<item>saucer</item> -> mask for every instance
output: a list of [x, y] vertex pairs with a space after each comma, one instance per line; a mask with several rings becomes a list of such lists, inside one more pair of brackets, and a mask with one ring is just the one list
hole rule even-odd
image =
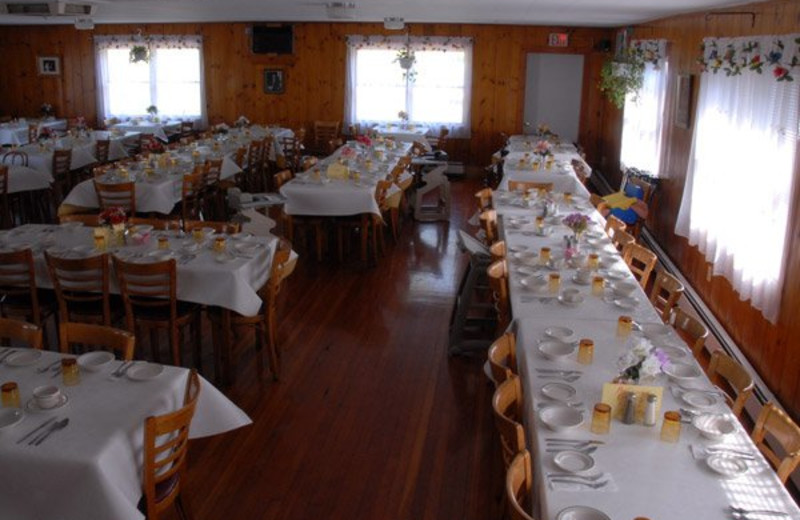
[[591, 278], [583, 280], [576, 276], [578, 275], [573, 275], [572, 279], [571, 277], [572, 282], [578, 285], [590, 285], [592, 281], [592, 279]]
[[610, 517], [601, 511], [587, 506], [570, 506], [560, 511], [555, 520], [611, 520]]
[[730, 454], [724, 453], [716, 453], [709, 456], [706, 461], [709, 468], [718, 474], [726, 478], [735, 478], [747, 472], [748, 466], [745, 460]]
[[541, 392], [544, 396], [557, 401], [564, 402], [568, 402], [577, 394], [577, 390], [571, 385], [561, 382], [550, 382], [541, 387]]
[[550, 337], [566, 342], [567, 342], [573, 337], [574, 333], [572, 329], [565, 327], [561, 327], [556, 326], [552, 327], [545, 328], [545, 334]]
[[638, 298], [628, 297], [618, 298], [613, 300], [614, 305], [620, 308], [627, 310], [633, 310], [638, 306], [639, 302]]
[[594, 468], [595, 462], [591, 456], [583, 452], [575, 450], [567, 450], [556, 453], [553, 458], [553, 463], [564, 472], [576, 474], [583, 474]]
[[22, 367], [34, 364], [41, 358], [42, 354], [41, 350], [25, 350], [9, 355], [5, 360], [5, 364], [9, 366], [18, 367]]
[[576, 307], [582, 303], [583, 303], [585, 299], [583, 295], [579, 295], [576, 299], [572, 300], [568, 300], [562, 295], [558, 297], [558, 301], [563, 305], [569, 307]]
[[49, 408], [41, 408], [33, 397], [25, 404], [25, 409], [30, 412], [46, 412], [58, 409], [66, 405], [69, 401], [68, 395], [61, 393], [58, 403], [54, 406]]
[[0, 430], [13, 427], [17, 424], [24, 418], [24, 414], [22, 410], [17, 408], [0, 408]]

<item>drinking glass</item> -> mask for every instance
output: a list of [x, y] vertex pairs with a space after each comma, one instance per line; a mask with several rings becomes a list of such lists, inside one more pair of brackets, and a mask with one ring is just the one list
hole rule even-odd
[[106, 251], [107, 246], [105, 229], [97, 227], [99, 228], [94, 228], [93, 233], [94, 246], [96, 250], [103, 252]]
[[552, 294], [558, 294], [560, 287], [560, 273], [549, 273], [549, 292]]
[[681, 430], [681, 417], [680, 412], [672, 411], [665, 412], [660, 435], [661, 440], [665, 442], [676, 443], [679, 441]]
[[631, 317], [623, 315], [618, 318], [617, 335], [618, 337], [625, 338], [632, 332], [633, 321]]
[[590, 429], [592, 433], [599, 434], [606, 434], [610, 432], [611, 416], [611, 406], [605, 403], [596, 403], [594, 407], [592, 416]]
[[65, 358], [61, 360], [62, 372], [62, 378], [64, 386], [74, 386], [80, 383], [80, 373], [76, 358]]
[[158, 237], [158, 249], [161, 250], [168, 250], [169, 248], [169, 241], [168, 237], [162, 235]]
[[601, 276], [594, 276], [592, 280], [592, 293], [594, 296], [598, 296], [602, 297], [604, 293], [604, 278]]
[[586, 338], [580, 340], [577, 359], [580, 364], [588, 365], [592, 363], [593, 359], [594, 344], [593, 340]]
[[20, 397], [18, 385], [16, 382], [8, 382], [0, 386], [0, 393], [2, 397], [2, 406], [5, 407], [20, 408]]
[[598, 269], [599, 265], [599, 255], [596, 253], [590, 253], [587, 257], [587, 267], [590, 269], [594, 270]]
[[541, 247], [540, 252], [539, 259], [541, 264], [546, 264], [550, 259], [551, 255], [551, 251], [549, 247]]

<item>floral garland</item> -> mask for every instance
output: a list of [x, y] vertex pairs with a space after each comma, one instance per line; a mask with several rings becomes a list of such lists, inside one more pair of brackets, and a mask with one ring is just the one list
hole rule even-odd
[[659, 69], [666, 58], [666, 40], [662, 39], [658, 40], [632, 40], [628, 52], [631, 58], [643, 63], [649, 63], [653, 65], [655, 69]]
[[794, 81], [793, 72], [800, 64], [800, 35], [794, 35], [729, 38], [705, 38], [701, 44], [701, 55], [697, 61], [702, 71], [716, 74], [722, 71], [727, 76], [737, 76], [747, 72], [762, 74], [766, 70], [770, 71], [777, 81]]
[[101, 35], [93, 37], [97, 50], [118, 49], [128, 49], [134, 46], [144, 46], [150, 48], [162, 48], [179, 49], [202, 48], [203, 37], [198, 35], [148, 35], [144, 36], [136, 35]]
[[473, 42], [473, 38], [463, 37], [443, 37], [429, 36], [425, 37], [405, 36], [355, 35], [349, 35], [346, 39], [348, 46], [355, 49], [377, 48], [395, 50], [400, 51], [401, 49], [408, 48], [413, 51], [448, 51], [463, 50], [471, 46]]

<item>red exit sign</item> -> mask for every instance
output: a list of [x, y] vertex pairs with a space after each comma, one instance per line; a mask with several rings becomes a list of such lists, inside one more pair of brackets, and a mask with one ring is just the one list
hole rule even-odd
[[569, 37], [568, 33], [550, 33], [548, 42], [549, 46], [554, 47], [565, 47], [569, 46]]

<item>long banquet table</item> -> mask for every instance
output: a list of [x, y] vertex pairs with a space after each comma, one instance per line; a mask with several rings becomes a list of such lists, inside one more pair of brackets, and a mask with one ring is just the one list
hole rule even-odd
[[169, 135], [180, 131], [181, 120], [171, 120], [158, 122], [143, 120], [138, 120], [134, 119], [126, 122], [117, 123], [110, 126], [111, 130], [123, 133], [130, 132], [138, 132], [147, 135], [151, 135], [165, 142], [169, 141]]
[[[125, 377], [115, 378], [110, 374], [122, 364], [116, 361], [96, 372], [82, 370], [78, 386], [63, 386], [59, 375], [52, 370], [39, 371], [61, 358], [61, 354], [46, 351], [30, 365], [18, 366], [11, 360], [0, 364], [0, 382], [18, 382], [24, 413], [20, 422], [0, 429], [0, 464], [7, 476], [0, 487], [0, 517], [11, 520], [80, 520], [91, 519], [139, 520], [145, 518], [136, 508], [142, 493], [142, 456], [144, 421], [146, 417], [174, 411], [182, 406], [188, 370], [164, 365], [162, 373], [151, 379]], [[190, 439], [218, 434], [250, 424], [251, 419], [201, 376], [201, 388], [195, 413], [190, 430]], [[32, 390], [39, 385], [58, 385], [68, 400], [64, 406], [42, 411], [31, 403]], [[69, 418], [68, 425], [37, 446], [28, 444], [35, 435], [22, 442], [17, 442], [47, 420]]]
[[43, 120], [33, 119], [29, 121], [25, 119], [20, 119], [19, 121], [0, 124], [0, 145], [8, 145], [17, 146], [29, 143], [29, 124], [36, 124], [39, 132], [45, 128], [56, 131], [62, 131], [67, 129], [67, 123], [66, 119], [47, 119]]
[[[670, 327], [665, 327], [640, 286], [633, 293], [636, 302], [622, 300], [607, 288], [602, 296], [593, 296], [590, 286], [580, 284], [574, 277], [577, 267], [585, 266], [583, 259], [550, 267], [539, 266], [535, 256], [543, 246], [550, 247], [555, 259], [563, 255], [563, 236], [571, 233], [560, 221], [569, 213], [578, 212], [590, 216], [593, 222], [581, 247], [581, 255], [596, 251], [600, 256], [600, 272], [610, 284], [636, 280], [602, 231], [603, 220], [586, 199], [578, 198], [569, 203], [559, 200], [557, 214], [544, 220], [551, 233], [541, 237], [534, 229], [534, 216], [540, 206], [532, 200], [533, 209], [521, 205], [514, 194], [495, 192], [495, 200], [500, 218], [500, 231], [509, 249], [509, 287], [517, 337], [517, 356], [525, 397], [525, 421], [534, 462], [536, 518], [557, 519], [560, 512], [575, 505], [596, 508], [615, 520], [631, 519], [639, 516], [656, 519], [694, 518], [708, 520], [732, 518], [730, 506], [785, 511], [788, 518], [800, 518], [800, 511], [722, 399], [701, 412], [719, 414], [733, 418], [738, 430], [721, 444], [722, 448], [743, 450], [752, 456], [745, 473], [729, 480], [717, 474], [706, 465], [704, 450], [711, 444], [691, 424], [683, 424], [679, 443], [673, 444], [660, 441], [661, 416], [665, 410], [692, 409], [691, 404], [682, 398], [687, 388], [712, 392], [716, 391], [704, 375], [680, 387], [661, 373], [650, 385], [664, 386], [661, 410], [656, 426], [628, 425], [614, 419], [609, 435], [595, 435], [589, 429], [592, 407], [601, 400], [603, 383], [611, 382], [619, 373], [617, 359], [643, 337], [669, 355], [671, 362], [696, 363], [690, 351]], [[553, 482], [547, 474], [560, 471], [553, 463], [555, 445], [549, 438], [594, 439], [604, 442], [592, 455], [597, 465], [592, 473], [609, 482], [596, 490], [581, 484]], [[538, 418], [541, 408], [558, 403], [541, 393], [544, 384], [569, 382], [577, 394], [570, 400], [583, 410], [584, 422], [578, 429], [554, 433]], [[553, 327], [567, 327], [573, 331], [570, 341], [588, 337], [594, 341], [594, 362], [590, 365], [579, 364], [574, 353], [564, 361], [549, 361], [538, 350], [539, 341], [548, 338], [547, 331]], [[555, 269], [561, 273], [561, 289], [579, 289], [584, 301], [568, 305], [548, 292], [547, 284], [539, 291], [529, 289], [521, 281], [539, 273], [546, 276]], [[627, 339], [617, 338], [617, 320], [620, 315], [630, 315], [640, 327]], [[579, 370], [581, 377], [571, 382], [562, 376], [545, 373], [542, 369]], [[761, 519], [777, 516], [752, 514], [740, 518]]]
[[[584, 164], [584, 171], [590, 175], [591, 170], [578, 153], [575, 147], [570, 144], [559, 144], [553, 146], [552, 151], [554, 161], [551, 168], [547, 168], [537, 157], [533, 152], [536, 140], [521, 139], [529, 136], [512, 136], [505, 149], [508, 153], [502, 157], [504, 176], [499, 188], [507, 189], [509, 180], [545, 183], [553, 183], [555, 191], [575, 193], [587, 197], [588, 193], [574, 169], [572, 162], [576, 160]], [[502, 159], [498, 153], [496, 159]]]
[[390, 138], [400, 142], [412, 143], [417, 142], [423, 145], [428, 152], [432, 149], [426, 138], [426, 134], [429, 132], [429, 127], [422, 125], [411, 123], [393, 124], [395, 123], [388, 123], [374, 127], [378, 135], [385, 138]]

